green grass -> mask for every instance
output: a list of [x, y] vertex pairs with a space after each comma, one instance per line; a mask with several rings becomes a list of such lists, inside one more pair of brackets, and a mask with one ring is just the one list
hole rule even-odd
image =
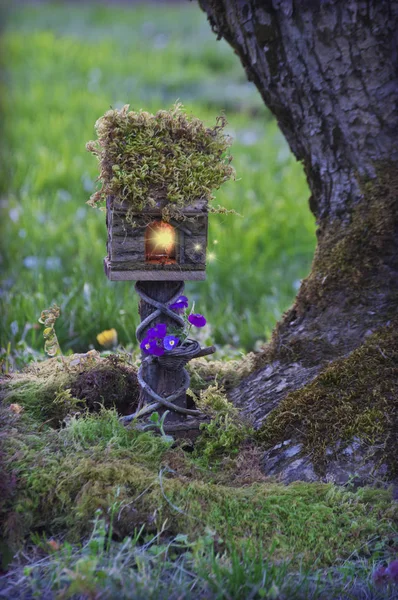
[[90, 598], [150, 600], [186, 600], [200, 598], [211, 600], [240, 600], [245, 597], [254, 600], [394, 600], [396, 585], [377, 587], [372, 581], [372, 572], [379, 561], [347, 561], [336, 568], [311, 571], [305, 568], [290, 572], [288, 562], [274, 563], [262, 551], [258, 552], [249, 544], [241, 548], [232, 547], [225, 551], [218, 551], [212, 531], [192, 542], [183, 533], [167, 539], [160, 533], [144, 538], [139, 530], [119, 543], [111, 540], [112, 529], [97, 512], [90, 537], [79, 547], [35, 535], [35, 543], [0, 581], [0, 596], [9, 600], [30, 597], [29, 593], [44, 600], [51, 600], [55, 597], [83, 600]]
[[[0, 553], [15, 551], [25, 540], [27, 552], [17, 557], [8, 575], [0, 581], [0, 596], [5, 589], [7, 598], [23, 597], [22, 591], [35, 591], [37, 597], [51, 598], [51, 591], [69, 590], [65, 597], [94, 598], [102, 591], [106, 598], [184, 598], [235, 599], [246, 598], [293, 599], [337, 598], [340, 589], [364, 591], [358, 598], [389, 598], [390, 590], [384, 587], [381, 594], [372, 596], [371, 574], [375, 565], [395, 559], [397, 543], [397, 507], [389, 490], [365, 488], [356, 490], [325, 484], [296, 483], [288, 486], [272, 481], [260, 481], [242, 486], [220, 483], [221, 472], [205, 471], [191, 456], [151, 433], [122, 427], [115, 411], [109, 410], [71, 420], [60, 430], [51, 429], [25, 412], [16, 417], [4, 405], [0, 411], [1, 434], [4, 441], [1, 456], [6, 476], [0, 501], [1, 536]], [[56, 539], [61, 545], [60, 552], [49, 553], [48, 539]], [[229, 463], [230, 475], [239, 465]], [[341, 598], [357, 597], [343, 594]]]
[[[168, 537], [183, 533], [193, 541], [211, 529], [222, 544], [243, 545], [249, 542], [256, 551], [272, 552], [275, 560], [288, 560], [294, 565], [327, 567], [361, 549], [363, 556], [370, 556], [374, 550], [373, 539], [393, 540], [397, 533], [398, 512], [389, 490], [361, 489], [355, 492], [328, 484], [311, 484], [300, 482], [287, 486], [271, 481], [260, 481], [241, 487], [232, 484], [238, 463], [224, 461], [221, 472], [204, 470], [201, 462], [191, 458], [179, 448], [170, 449], [171, 444], [149, 433], [125, 428], [119, 421], [115, 411], [103, 410], [100, 414], [71, 419], [62, 430], [53, 430], [24, 413], [15, 419], [4, 407], [0, 414], [3, 421], [3, 456], [5, 471], [14, 474], [15, 485], [10, 484], [10, 496], [4, 498], [0, 510], [2, 525], [1, 534], [15, 549], [28, 536], [40, 530], [49, 535], [65, 535], [69, 541], [79, 542], [90, 532], [89, 524], [99, 507], [106, 514], [117, 498], [117, 516], [115, 530], [119, 538], [131, 534], [135, 528], [143, 526], [146, 533], [162, 530]], [[229, 469], [230, 481], [220, 480]]]
[[216, 204], [237, 210], [243, 217], [211, 215], [209, 245], [216, 259], [209, 264], [207, 282], [187, 284], [186, 291], [212, 326], [212, 340], [247, 350], [268, 336], [276, 321], [292, 301], [299, 282], [309, 270], [315, 242], [314, 223], [308, 207], [308, 191], [301, 165], [296, 162], [255, 88], [247, 82], [239, 60], [224, 42], [217, 42], [199, 8], [194, 3], [176, 7], [152, 6], [130, 8], [62, 5], [24, 6], [9, 13], [2, 41], [2, 56], [7, 70], [3, 73], [2, 126], [0, 210], [3, 283], [1, 297], [0, 346], [15, 351], [21, 338], [32, 348], [42, 348], [41, 332], [26, 325], [36, 323], [42, 309], [56, 301], [63, 311], [56, 330], [63, 350], [84, 351], [96, 343], [96, 333], [114, 326], [123, 345], [134, 342], [138, 319], [136, 297], [131, 283], [108, 282], [103, 272], [106, 238], [105, 215], [85, 205], [94, 188], [98, 171], [95, 159], [85, 150], [85, 143], [94, 137], [94, 122], [109, 108], [129, 103], [133, 108], [153, 111], [169, 107], [178, 99], [191, 111], [211, 125], [220, 111], [224, 109], [235, 141], [232, 149], [238, 182], [228, 182], [217, 194]]

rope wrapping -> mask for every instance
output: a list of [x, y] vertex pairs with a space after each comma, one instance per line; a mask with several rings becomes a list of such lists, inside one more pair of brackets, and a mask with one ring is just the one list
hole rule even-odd
[[[201, 351], [200, 345], [196, 341], [190, 340], [186, 340], [181, 346], [159, 357], [150, 356], [146, 356], [143, 360], [137, 374], [138, 381], [141, 387], [155, 402], [154, 404], [147, 406], [133, 414], [123, 418], [124, 421], [130, 421], [149, 412], [149, 406], [154, 410], [163, 406], [171, 410], [185, 415], [196, 416], [201, 415], [200, 411], [180, 407], [172, 403], [189, 389], [190, 380], [190, 376], [184, 367], [191, 359], [196, 357]], [[145, 380], [143, 374], [145, 365], [157, 360], [163, 369], [174, 371], [183, 370], [184, 380], [183, 384], [172, 394], [165, 397], [160, 396]], [[142, 300], [156, 309], [140, 323], [136, 330], [136, 337], [139, 345], [145, 336], [145, 332], [152, 322], [162, 315], [165, 315], [174, 321], [178, 327], [185, 327], [185, 321], [180, 315], [169, 309], [167, 305], [156, 300], [148, 296], [140, 287], [140, 282], [136, 282], [135, 289]], [[184, 282], [180, 282], [180, 286], [173, 296], [168, 300], [168, 304], [172, 304], [181, 295], [184, 290]]]

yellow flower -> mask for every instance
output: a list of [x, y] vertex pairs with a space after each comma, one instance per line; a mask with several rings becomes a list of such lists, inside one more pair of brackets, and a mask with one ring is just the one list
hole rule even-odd
[[97, 340], [100, 345], [105, 347], [106, 348], [111, 348], [117, 345], [118, 341], [117, 332], [113, 327], [112, 329], [103, 331], [97, 335]]
[[9, 409], [15, 414], [19, 414], [23, 411], [23, 407], [16, 403], [12, 403], [14, 404], [10, 404]]

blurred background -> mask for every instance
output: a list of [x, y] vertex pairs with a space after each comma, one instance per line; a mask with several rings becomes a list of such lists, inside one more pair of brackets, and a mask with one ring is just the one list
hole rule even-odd
[[94, 123], [106, 110], [130, 104], [131, 109], [151, 111], [170, 107], [178, 98], [189, 111], [212, 126], [221, 110], [229, 120], [228, 132], [235, 139], [231, 151], [238, 179], [217, 190], [214, 204], [236, 209], [243, 217], [211, 215], [210, 220], [207, 282], [186, 283], [186, 293], [196, 304], [195, 310], [206, 315], [209, 325], [206, 334], [220, 346], [232, 346], [219, 352], [228, 354], [250, 350], [266, 340], [283, 311], [289, 307], [303, 277], [308, 273], [315, 245], [315, 223], [308, 207], [309, 193], [301, 165], [296, 162], [254, 85], [248, 82], [239, 60], [225, 41], [217, 41], [197, 3], [184, 1], [176, 2], [107, 2], [9, 3], [3, 17], [1, 40], [1, 175], [0, 204], [1, 236], [1, 300], [0, 348], [22, 363], [43, 348], [42, 328], [37, 322], [41, 311], [56, 301], [62, 312], [56, 327], [62, 351], [84, 352], [93, 347], [99, 348], [96, 335], [104, 329], [116, 328], [121, 345], [134, 347], [138, 320], [136, 295], [131, 282], [109, 282], [102, 271], [106, 245], [105, 214], [86, 205], [98, 175], [96, 159], [84, 149], [87, 141], [95, 138]]

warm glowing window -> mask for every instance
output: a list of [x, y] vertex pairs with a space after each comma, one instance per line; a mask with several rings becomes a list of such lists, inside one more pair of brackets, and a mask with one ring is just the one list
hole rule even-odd
[[154, 221], [147, 226], [145, 236], [145, 248], [146, 262], [165, 264], [171, 264], [176, 262], [176, 229], [171, 225], [162, 221]]

